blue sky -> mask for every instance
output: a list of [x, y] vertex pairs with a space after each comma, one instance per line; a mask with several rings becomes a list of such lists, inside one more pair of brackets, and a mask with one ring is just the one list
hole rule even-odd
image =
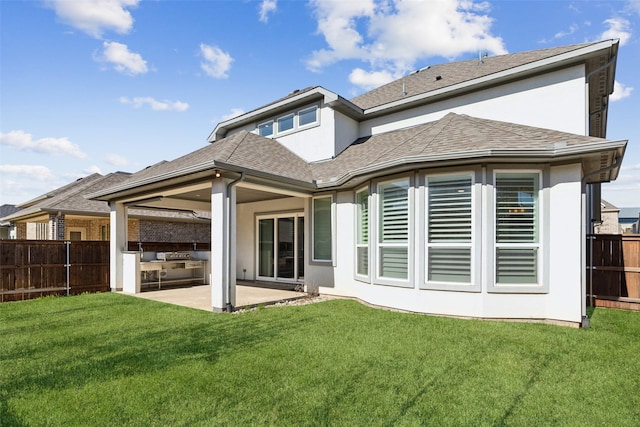
[[422, 2], [416, 0], [288, 1], [163, 1], [114, 0], [0, 1], [0, 204], [19, 204], [93, 172], [136, 171], [162, 160], [170, 160], [205, 146], [207, 136], [219, 121], [264, 105], [294, 90], [317, 84], [349, 98], [426, 65], [475, 58], [480, 50], [501, 54], [613, 38], [621, 40], [615, 90], [610, 107], [607, 138], [630, 140], [619, 179], [603, 186], [603, 197], [621, 208], [640, 205], [640, 1], [493, 1], [445, 0]]

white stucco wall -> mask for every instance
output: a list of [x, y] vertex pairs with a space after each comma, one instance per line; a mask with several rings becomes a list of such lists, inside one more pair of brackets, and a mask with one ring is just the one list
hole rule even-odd
[[[481, 269], [491, 268], [487, 275], [483, 271], [481, 292], [445, 291], [419, 289], [419, 262], [413, 273], [412, 287], [406, 288], [365, 283], [354, 279], [355, 209], [352, 192], [338, 192], [336, 199], [336, 257], [332, 277], [327, 277], [327, 268], [322, 271], [308, 270], [304, 281], [322, 284], [325, 280], [328, 286], [320, 286], [319, 291], [323, 293], [358, 298], [371, 304], [417, 312], [468, 317], [524, 319], [544, 319], [579, 323], [581, 319], [581, 234], [580, 226], [581, 208], [581, 168], [579, 164], [550, 167], [548, 186], [545, 190], [543, 209], [548, 209], [548, 217], [544, 225], [549, 228], [541, 252], [549, 258], [543, 275], [548, 281], [548, 293], [490, 293], [488, 280], [493, 277], [492, 264], [481, 263]], [[493, 250], [492, 239], [488, 238], [481, 243], [483, 254]], [[492, 206], [493, 200], [483, 200], [483, 205]], [[418, 226], [413, 228], [417, 234], [423, 231]], [[487, 228], [486, 220], [482, 219], [482, 227]], [[417, 246], [413, 253], [420, 253]], [[416, 235], [414, 242], [421, 241]], [[491, 192], [481, 191], [485, 195]]]
[[423, 123], [438, 120], [450, 112], [477, 117], [551, 129], [584, 135], [587, 131], [587, 118], [586, 109], [587, 103], [583, 65], [570, 68], [506, 84], [405, 111], [365, 121], [360, 124], [359, 136], [372, 135], [417, 125]]

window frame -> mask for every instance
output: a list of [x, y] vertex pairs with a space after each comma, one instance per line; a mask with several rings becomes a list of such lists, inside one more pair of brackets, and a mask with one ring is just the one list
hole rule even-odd
[[[373, 186], [373, 199], [370, 203], [370, 220], [370, 231], [374, 231], [369, 235], [370, 245], [370, 260], [369, 270], [374, 284], [394, 286], [408, 288], [413, 288], [415, 279], [414, 268], [414, 245], [415, 223], [414, 205], [415, 191], [415, 180], [413, 175], [407, 175], [389, 176], [375, 182]], [[406, 243], [381, 243], [380, 229], [382, 220], [381, 203], [381, 187], [386, 184], [407, 181], [407, 239]], [[400, 279], [380, 275], [381, 259], [381, 249], [383, 246], [388, 247], [407, 247], [407, 279]], [[374, 218], [371, 214], [374, 210]]]
[[[547, 211], [549, 192], [549, 167], [543, 168], [496, 168], [488, 171], [491, 175], [490, 201], [492, 217], [487, 220], [491, 227], [488, 234], [490, 245], [489, 252], [492, 258], [487, 264], [487, 269], [490, 273], [487, 290], [490, 293], [549, 293], [549, 282], [548, 277], [549, 267], [548, 252], [545, 247], [549, 239], [549, 220]], [[510, 175], [508, 174], [519, 175], [533, 174], [537, 175], [537, 205], [536, 232], [537, 242], [498, 242], [497, 234], [498, 230], [497, 181], [499, 175]], [[531, 249], [536, 249], [536, 283], [511, 283], [497, 284], [497, 276], [498, 248]]]
[[[371, 201], [372, 197], [371, 196], [370, 186], [368, 185], [354, 191], [354, 200], [355, 218], [354, 229], [355, 233], [354, 238], [354, 276], [356, 280], [367, 282], [370, 282], [372, 261], [371, 256], [371, 243], [372, 239], [371, 226], [372, 222]], [[358, 199], [358, 194], [366, 193], [367, 215], [367, 243], [360, 243], [359, 239], [361, 228], [361, 216], [360, 205]], [[359, 263], [358, 252], [363, 247], [367, 253], [367, 273], [366, 275], [359, 273], [358, 267]]]
[[[299, 110], [295, 113], [295, 115], [297, 119], [297, 129], [304, 129], [312, 126], [318, 123], [318, 113], [319, 109], [317, 105], [313, 105], [313, 106]], [[314, 121], [305, 124], [301, 124], [300, 121], [300, 115], [311, 110], [315, 111], [315, 117]]]
[[[279, 135], [290, 133], [296, 130], [296, 113], [292, 112], [278, 117], [275, 119], [276, 127], [275, 131], [274, 129], [274, 134]], [[282, 131], [280, 126], [282, 121], [291, 117], [291, 127]]]
[[[256, 126], [257, 132], [258, 135], [266, 138], [274, 136], [275, 132], [274, 120], [269, 120], [264, 122], [260, 123]], [[262, 135], [260, 132], [261, 126], [267, 125], [270, 124], [271, 126], [271, 133], [266, 135]]]
[[[421, 186], [423, 197], [420, 204], [422, 208], [420, 237], [421, 241], [420, 248], [422, 252], [419, 259], [423, 264], [421, 270], [420, 289], [429, 290], [480, 292], [482, 288], [482, 275], [481, 236], [482, 228], [481, 195], [483, 183], [481, 172], [475, 169], [464, 169], [435, 173], [431, 172], [425, 173], [421, 176], [423, 182]], [[429, 179], [445, 178], [453, 179], [462, 177], [470, 178], [470, 192], [471, 196], [470, 205], [470, 240], [466, 242], [429, 242], [429, 221], [430, 213], [429, 204], [430, 190]], [[468, 248], [470, 252], [470, 282], [452, 282], [441, 280], [429, 280], [429, 256], [432, 248]]]
[[[309, 259], [311, 263], [318, 265], [333, 265], [333, 261], [335, 257], [335, 252], [334, 248], [335, 238], [334, 198], [334, 194], [323, 194], [325, 195], [312, 196], [311, 201], [310, 214], [311, 218], [310, 225], [311, 233], [309, 241], [310, 247], [310, 255]], [[330, 239], [329, 243], [330, 251], [330, 255], [329, 259], [316, 258], [316, 219], [315, 202], [319, 199], [329, 199], [330, 203], [329, 216], [330, 225], [329, 226], [329, 233]]]

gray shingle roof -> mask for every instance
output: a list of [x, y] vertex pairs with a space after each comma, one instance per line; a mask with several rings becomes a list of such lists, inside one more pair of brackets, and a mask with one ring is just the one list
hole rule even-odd
[[607, 142], [600, 138], [578, 135], [551, 130], [449, 113], [440, 120], [412, 127], [358, 139], [333, 160], [312, 164], [315, 179], [319, 182], [335, 182], [364, 170], [382, 169], [395, 165], [414, 163], [422, 163], [426, 165], [431, 161], [472, 157], [486, 156], [488, 152], [497, 150], [516, 151], [548, 151], [558, 147], [568, 147]]
[[174, 160], [157, 164], [134, 174], [123, 184], [127, 185], [169, 176], [188, 168], [198, 167], [211, 169], [230, 165], [247, 170], [251, 170], [300, 181], [311, 183], [313, 179], [311, 168], [308, 163], [276, 141], [245, 131], [241, 131], [230, 136], [214, 142], [200, 149]]
[[[493, 74], [576, 50], [595, 43], [586, 43], [567, 46], [489, 57], [484, 58], [482, 63], [477, 59], [434, 65], [400, 79], [394, 81], [349, 100], [354, 104], [365, 110], [409, 97], [414, 96]], [[403, 85], [406, 94], [403, 95]]]

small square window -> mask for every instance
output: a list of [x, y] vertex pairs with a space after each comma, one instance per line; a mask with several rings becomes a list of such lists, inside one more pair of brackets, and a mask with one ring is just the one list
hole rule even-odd
[[312, 124], [317, 121], [317, 107], [313, 107], [305, 110], [301, 110], [298, 114], [299, 118], [299, 126], [304, 126]]
[[270, 122], [263, 123], [258, 125], [258, 132], [260, 136], [265, 136], [263, 137], [269, 136], [273, 134], [273, 121], [268, 121]]
[[293, 129], [294, 125], [294, 116], [295, 115], [292, 114], [285, 116], [277, 119], [278, 129], [277, 128], [278, 133], [280, 133]]

